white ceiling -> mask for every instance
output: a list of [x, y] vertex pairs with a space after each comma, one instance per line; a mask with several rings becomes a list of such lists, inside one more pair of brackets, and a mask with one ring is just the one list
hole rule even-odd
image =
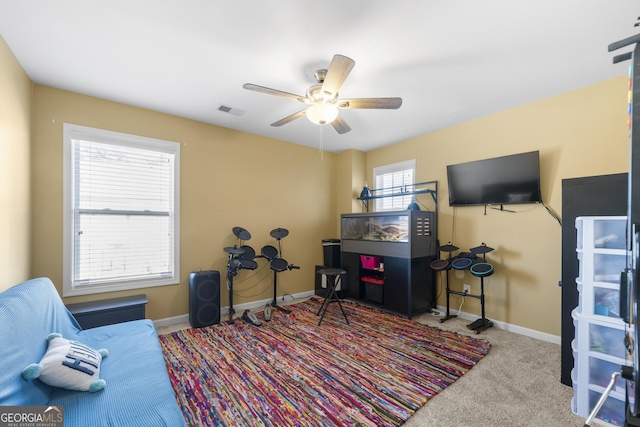
[[[321, 129], [303, 117], [281, 127], [271, 127], [272, 123], [304, 108], [304, 103], [242, 89], [247, 82], [301, 95], [315, 82], [313, 75], [318, 68], [327, 68], [334, 54], [344, 54], [357, 62], [340, 91], [340, 98], [403, 97], [403, 104], [399, 110], [341, 110], [341, 115], [353, 130], [340, 136], [330, 125], [324, 128], [324, 150], [338, 152], [351, 148], [367, 151], [628, 73], [628, 63], [612, 65], [613, 54], [607, 51], [608, 44], [638, 33], [633, 25], [640, 14], [639, 0], [326, 0], [313, 2], [308, 0], [120, 0], [98, 1], [76, 0], [0, 0], [0, 33], [30, 78], [37, 83], [317, 148]], [[247, 112], [238, 116], [217, 111], [220, 104]]]

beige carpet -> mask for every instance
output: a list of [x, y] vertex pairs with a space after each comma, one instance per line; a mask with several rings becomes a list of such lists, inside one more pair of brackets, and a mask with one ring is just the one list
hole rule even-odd
[[[561, 346], [492, 327], [478, 335], [491, 342], [491, 350], [478, 364], [457, 381], [422, 407], [404, 426], [411, 427], [434, 426], [443, 427], [484, 426], [496, 427], [501, 426], [583, 427], [585, 420], [571, 412], [573, 389], [560, 383], [560, 347]], [[456, 318], [440, 324], [435, 316], [424, 314], [413, 318], [419, 322], [469, 335], [478, 336], [466, 328], [467, 320]]]
[[[409, 427], [464, 427], [468, 426], [495, 427], [505, 426], [580, 427], [584, 426], [584, 419], [572, 413], [571, 408], [573, 389], [560, 383], [560, 346], [492, 327], [477, 336], [466, 328], [467, 320], [456, 318], [440, 324], [437, 317], [426, 313], [413, 318], [418, 322], [472, 336], [486, 338], [492, 344], [489, 353], [474, 367], [455, 383], [432, 399], [403, 425]], [[188, 323], [158, 328], [159, 334], [190, 327]]]

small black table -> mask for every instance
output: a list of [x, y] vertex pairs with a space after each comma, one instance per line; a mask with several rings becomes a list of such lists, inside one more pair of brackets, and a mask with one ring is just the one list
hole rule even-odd
[[336, 290], [337, 286], [342, 282], [342, 276], [346, 275], [346, 271], [339, 268], [324, 268], [317, 271], [317, 273], [325, 276], [327, 283], [327, 292], [322, 304], [317, 314], [317, 315], [321, 315], [318, 325], [319, 327], [325, 315], [328, 307], [331, 302], [337, 302], [348, 325], [349, 323], [348, 318], [337, 295]]

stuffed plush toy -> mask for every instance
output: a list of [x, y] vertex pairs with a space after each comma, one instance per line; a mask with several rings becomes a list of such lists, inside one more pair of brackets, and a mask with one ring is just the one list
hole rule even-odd
[[103, 358], [107, 356], [107, 350], [103, 349], [97, 351], [81, 343], [65, 339], [58, 333], [53, 333], [47, 336], [48, 348], [40, 363], [27, 366], [22, 373], [22, 377], [26, 380], [38, 378], [44, 383], [56, 387], [60, 387], [72, 390], [95, 392], [103, 389], [106, 384], [105, 380], [99, 378], [100, 366]]

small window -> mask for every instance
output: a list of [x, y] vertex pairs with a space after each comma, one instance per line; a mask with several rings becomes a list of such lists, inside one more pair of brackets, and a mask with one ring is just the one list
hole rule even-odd
[[[386, 194], [391, 194], [403, 189], [404, 186], [409, 186], [415, 183], [415, 160], [412, 160], [379, 167], [373, 169], [376, 194], [377, 197]], [[406, 196], [398, 196], [381, 198], [375, 199], [375, 211], [405, 210], [412, 200], [411, 194]]]
[[63, 296], [69, 296], [173, 284], [179, 283], [179, 183], [180, 145], [177, 143], [68, 124], [64, 124], [64, 271]]

